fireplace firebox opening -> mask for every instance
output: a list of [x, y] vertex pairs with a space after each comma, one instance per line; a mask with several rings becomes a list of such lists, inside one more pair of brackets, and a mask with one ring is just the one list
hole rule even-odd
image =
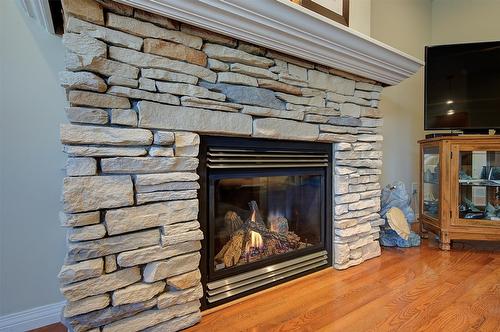
[[332, 185], [332, 144], [273, 140], [205, 136], [201, 138], [199, 175], [200, 179], [200, 224], [205, 236], [202, 247], [201, 271], [205, 297], [202, 302], [203, 308], [210, 308], [319, 270], [331, 265], [332, 205], [331, 201]]

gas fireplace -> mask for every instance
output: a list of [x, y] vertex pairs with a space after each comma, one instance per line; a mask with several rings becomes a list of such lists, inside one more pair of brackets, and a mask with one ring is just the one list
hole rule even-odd
[[331, 144], [253, 139], [202, 137], [199, 174], [201, 183], [200, 204], [200, 224], [205, 235], [201, 266], [205, 291], [204, 307], [211, 307], [323, 268], [331, 264]]

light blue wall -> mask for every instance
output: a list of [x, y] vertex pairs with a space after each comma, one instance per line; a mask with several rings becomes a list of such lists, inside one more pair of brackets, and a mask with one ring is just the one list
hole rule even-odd
[[65, 253], [65, 232], [59, 225], [58, 218], [60, 191], [63, 174], [64, 159], [58, 140], [58, 124], [64, 121], [65, 94], [63, 89], [59, 86], [57, 74], [64, 67], [64, 55], [61, 38], [50, 35], [24, 14], [15, 0], [1, 0], [0, 7], [0, 171], [0, 315], [16, 312], [63, 300], [58, 291], [57, 275]]

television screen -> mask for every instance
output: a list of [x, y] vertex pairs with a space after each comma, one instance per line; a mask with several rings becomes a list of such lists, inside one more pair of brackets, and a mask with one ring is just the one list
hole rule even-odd
[[425, 83], [425, 130], [431, 130], [441, 129], [460, 130], [500, 129], [500, 41], [496, 42], [489, 42], [433, 46], [426, 48]]

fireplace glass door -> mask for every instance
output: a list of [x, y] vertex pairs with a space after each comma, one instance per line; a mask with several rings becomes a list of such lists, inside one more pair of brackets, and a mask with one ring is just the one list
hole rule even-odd
[[324, 170], [308, 170], [282, 171], [253, 171], [214, 174], [211, 180], [213, 212], [211, 217], [212, 247], [211, 268], [215, 273], [258, 262], [274, 260], [280, 256], [289, 255], [295, 252], [319, 247], [323, 243], [322, 234], [324, 215]]

